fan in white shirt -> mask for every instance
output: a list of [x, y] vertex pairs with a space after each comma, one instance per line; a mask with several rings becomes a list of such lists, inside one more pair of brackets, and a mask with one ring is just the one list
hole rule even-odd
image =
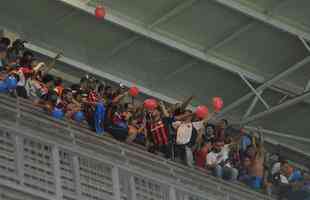
[[226, 145], [226, 147], [219, 143], [216, 143], [213, 150], [209, 153], [208, 153], [206, 161], [206, 165], [211, 168], [215, 167], [215, 166], [220, 164], [220, 163], [224, 162], [228, 159], [229, 149]]
[[186, 144], [190, 141], [192, 134], [193, 128], [195, 128], [198, 133], [203, 132], [204, 130], [204, 121], [193, 122], [183, 121], [185, 122], [179, 121], [177, 121], [173, 123], [173, 127], [177, 130], [177, 134], [176, 143], [182, 145], [182, 144]]

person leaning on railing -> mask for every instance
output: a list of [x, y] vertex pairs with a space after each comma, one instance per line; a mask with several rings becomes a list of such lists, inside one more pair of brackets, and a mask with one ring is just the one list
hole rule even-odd
[[[261, 133], [255, 136], [236, 131], [230, 134], [228, 121], [223, 119], [214, 124], [209, 123], [212, 115], [203, 119], [197, 119], [192, 111], [186, 109], [194, 96], [190, 96], [181, 103], [170, 105], [160, 102], [159, 107], [151, 111], [145, 109], [141, 103], [125, 100], [129, 93], [125, 87], [121, 86], [115, 89], [89, 75], [82, 78], [80, 82], [69, 87], [64, 86], [61, 79], [50, 75], [50, 70], [55, 66], [57, 59], [62, 55], [59, 54], [47, 64], [38, 61], [31, 52], [25, 50], [21, 42], [16, 40], [11, 49], [10, 61], [7, 65], [7, 48], [2, 46], [0, 41], [0, 92], [9, 93], [16, 90], [18, 97], [30, 99], [36, 106], [40, 106], [48, 114], [57, 119], [67, 118], [81, 124], [87, 122], [90, 128], [98, 134], [110, 133], [116, 139], [131, 144], [138, 141], [153, 153], [163, 153], [165, 157], [174, 160], [180, 159], [185, 164], [191, 167], [197, 166], [201, 169], [209, 170], [217, 177], [232, 181], [240, 180], [256, 190], [274, 183], [265, 181], [264, 176], [265, 172], [264, 167], [265, 156], [264, 139]], [[293, 180], [298, 184], [300, 180], [296, 179], [298, 172], [288, 173], [289, 169], [281, 165], [282, 179], [286, 176], [290, 187]], [[279, 188], [288, 191], [286, 184]]]

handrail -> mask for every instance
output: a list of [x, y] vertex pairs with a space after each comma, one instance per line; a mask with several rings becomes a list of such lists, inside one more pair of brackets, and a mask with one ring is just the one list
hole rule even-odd
[[[139, 164], [146, 166], [150, 169], [154, 169], [159, 173], [168, 175], [172, 178], [176, 178], [177, 175], [180, 180], [191, 180], [191, 182], [197, 182], [198, 186], [199, 184], [205, 185], [210, 184], [216, 188], [216, 192], [219, 188], [237, 196], [240, 195], [250, 199], [254, 196], [260, 199], [273, 199], [262, 194], [238, 185], [229, 183], [211, 176], [199, 171], [185, 167], [183, 165], [169, 161], [163, 158], [144, 151], [140, 149], [126, 145], [106, 136], [97, 136], [90, 131], [83, 130], [84, 132], [79, 131], [77, 125], [54, 119], [50, 116], [44, 115], [44, 113], [34, 114], [31, 109], [33, 106], [26, 100], [20, 100], [16, 101], [16, 99], [4, 95], [0, 95], [0, 109], [7, 109], [13, 112], [17, 117], [18, 113], [13, 102], [17, 102], [21, 107], [20, 111], [21, 118], [25, 117], [43, 123], [50, 125], [53, 123], [60, 125], [59, 129], [65, 130], [69, 133], [73, 133], [74, 138], [66, 137], [61, 135], [67, 139], [72, 139], [84, 145], [88, 144], [88, 148], [92, 147], [98, 150], [98, 152], [101, 149], [113, 156], [113, 153], [107, 148], [112, 148], [120, 153], [119, 157], [128, 158], [130, 163], [139, 162], [137, 156], [146, 161], [148, 161]], [[7, 100], [5, 104], [3, 100]], [[163, 166], [164, 170], [161, 169]]]

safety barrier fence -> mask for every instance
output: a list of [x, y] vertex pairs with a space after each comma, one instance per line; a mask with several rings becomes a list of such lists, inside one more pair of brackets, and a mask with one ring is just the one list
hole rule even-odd
[[62, 121], [51, 118], [26, 100], [13, 98], [6, 95], [0, 95], [0, 199], [7, 200], [44, 200], [111, 200], [237, 200], [266, 200], [272, 198], [247, 188], [237, 183], [229, 183], [211, 176], [199, 170], [190, 168], [149, 153], [141, 149], [121, 143], [107, 136], [97, 136], [85, 127], [66, 121]]

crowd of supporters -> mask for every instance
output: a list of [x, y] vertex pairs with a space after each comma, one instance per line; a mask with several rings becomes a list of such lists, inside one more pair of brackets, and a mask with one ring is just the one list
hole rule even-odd
[[43, 111], [57, 119], [67, 119], [86, 124], [99, 135], [108, 133], [118, 140], [130, 144], [135, 143], [144, 146], [149, 152], [162, 155], [169, 159], [181, 162], [190, 167], [194, 167], [207, 173], [211, 173], [215, 176], [233, 182], [242, 182], [254, 189], [263, 190], [269, 194], [276, 193], [282, 198], [287, 198], [295, 192], [310, 190], [310, 180], [308, 175], [303, 173], [292, 165], [289, 161], [281, 156], [266, 157], [266, 153], [264, 149], [264, 139], [261, 133], [250, 134], [242, 129], [234, 129], [230, 127], [227, 120], [223, 119], [215, 123], [210, 123], [210, 116], [200, 119], [187, 107], [194, 97], [190, 97], [181, 103], [172, 105], [159, 101], [158, 106], [151, 111], [144, 108], [143, 104], [133, 98], [125, 87], [121, 86], [114, 88], [88, 75], [82, 78], [79, 83], [65, 86], [61, 78], [52, 76], [48, 73], [54, 66], [61, 53], [48, 63], [37, 60], [32, 52], [26, 49], [24, 45], [25, 41], [19, 39], [14, 41], [12, 45], [10, 39], [3, 37], [0, 41], [0, 93], [6, 93], [21, 98], [29, 99], [36, 106], [41, 107]]

